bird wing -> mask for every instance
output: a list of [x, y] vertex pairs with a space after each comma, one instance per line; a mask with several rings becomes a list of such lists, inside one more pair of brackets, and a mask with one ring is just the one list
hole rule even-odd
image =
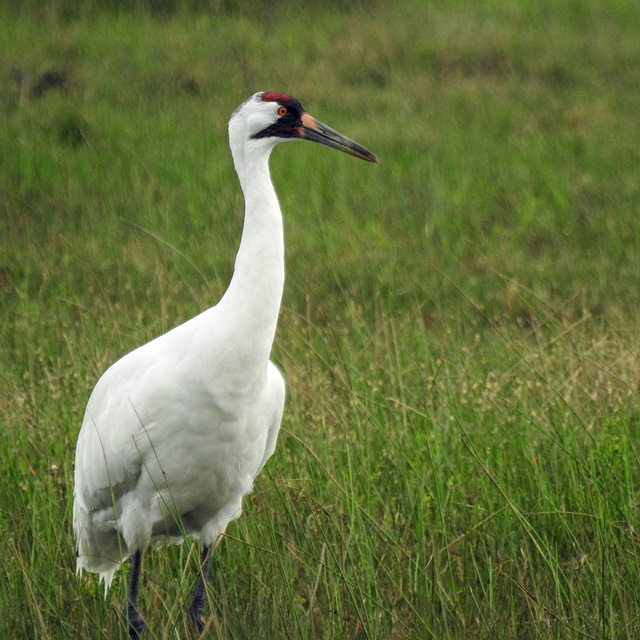
[[144, 415], [140, 415], [136, 395], [142, 359], [136, 350], [115, 363], [100, 378], [89, 398], [76, 448], [75, 489], [76, 501], [88, 513], [112, 505], [115, 499], [126, 493], [134, 486], [141, 471], [141, 461], [145, 459], [151, 443], [140, 436], [145, 430]]
[[273, 402], [272, 415], [265, 445], [263, 457], [257, 470], [254, 477], [258, 475], [275, 449], [283, 412], [285, 396], [285, 382], [283, 376], [273, 363], [269, 361], [268, 372], [268, 384]]

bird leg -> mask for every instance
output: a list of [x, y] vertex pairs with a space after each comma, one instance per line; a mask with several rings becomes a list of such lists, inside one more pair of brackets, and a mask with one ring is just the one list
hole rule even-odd
[[203, 612], [206, 595], [206, 582], [208, 579], [210, 571], [212, 545], [203, 545], [200, 564], [200, 570], [198, 574], [192, 601], [188, 610], [188, 616], [192, 625], [200, 635], [204, 628]]
[[138, 640], [141, 636], [145, 628], [145, 624], [140, 614], [138, 603], [138, 589], [139, 585], [142, 551], [138, 550], [132, 556], [131, 561], [127, 594], [127, 601], [123, 613], [124, 620], [128, 625], [129, 636], [131, 640]]

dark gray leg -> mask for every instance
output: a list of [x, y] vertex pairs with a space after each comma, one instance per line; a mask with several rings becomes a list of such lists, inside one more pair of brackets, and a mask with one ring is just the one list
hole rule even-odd
[[140, 614], [138, 603], [138, 592], [142, 552], [136, 550], [131, 559], [127, 596], [127, 602], [124, 609], [123, 616], [128, 626], [129, 636], [131, 640], [138, 640], [141, 636], [145, 628], [145, 624]]
[[211, 545], [204, 545], [202, 550], [201, 559], [201, 570], [198, 575], [192, 601], [188, 611], [188, 616], [192, 625], [200, 635], [204, 628], [203, 611], [206, 598], [206, 582], [209, 578], [211, 559]]

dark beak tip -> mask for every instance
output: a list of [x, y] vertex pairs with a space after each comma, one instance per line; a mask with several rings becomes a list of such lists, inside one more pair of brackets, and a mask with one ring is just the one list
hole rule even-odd
[[366, 149], [365, 148], [363, 152], [362, 153], [358, 155], [358, 157], [364, 160], [369, 162], [378, 164], [379, 160], [376, 155], [375, 155]]

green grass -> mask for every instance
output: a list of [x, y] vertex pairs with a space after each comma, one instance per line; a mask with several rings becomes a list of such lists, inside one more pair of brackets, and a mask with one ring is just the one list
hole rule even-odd
[[[226, 142], [226, 122], [235, 106], [256, 90], [283, 90], [297, 96], [311, 113], [371, 149], [382, 160], [377, 168], [311, 144], [286, 145], [275, 151], [271, 168], [285, 215], [288, 281], [273, 358], [286, 373], [288, 397], [280, 444], [213, 559], [208, 637], [242, 639], [635, 639], [640, 623], [638, 509], [640, 494], [640, 321], [640, 131], [640, 16], [634, 3], [610, 0], [398, 3], [278, 2], [247, 8], [224, 2], [103, 3], [94, 10], [70, 1], [0, 5], [0, 84], [0, 539], [0, 638], [125, 638], [117, 616], [124, 597], [126, 571], [120, 572], [105, 603], [95, 577], [75, 578], [71, 512], [74, 445], [88, 394], [102, 371], [119, 356], [215, 303], [229, 280], [241, 230], [242, 200]], [[145, 555], [141, 602], [152, 638], [188, 638], [184, 608], [195, 580], [198, 553], [187, 544]], [[66, 86], [35, 95], [39, 77], [53, 69], [71, 70]]]

